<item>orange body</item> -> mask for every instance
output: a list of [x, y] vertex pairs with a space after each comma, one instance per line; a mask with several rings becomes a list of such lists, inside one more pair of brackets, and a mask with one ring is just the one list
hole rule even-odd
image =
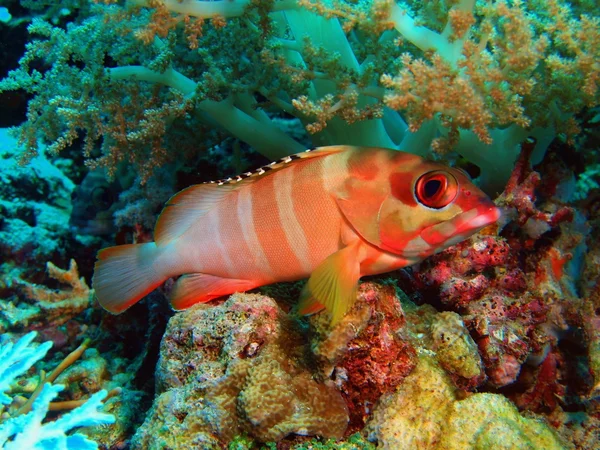
[[301, 312], [311, 313], [327, 307], [337, 322], [354, 301], [357, 282], [361, 276], [385, 272], [414, 263], [465, 238], [498, 218], [498, 211], [484, 194], [475, 187], [461, 171], [425, 161], [416, 155], [385, 149], [336, 146], [322, 148], [290, 157], [259, 170], [224, 182], [193, 186], [179, 193], [168, 202], [157, 223], [154, 243], [108, 248], [99, 253], [93, 283], [101, 304], [113, 313], [124, 310], [170, 277], [182, 275], [176, 283], [172, 296], [173, 308], [179, 309], [237, 291], [242, 291], [273, 282], [310, 278], [301, 300]]

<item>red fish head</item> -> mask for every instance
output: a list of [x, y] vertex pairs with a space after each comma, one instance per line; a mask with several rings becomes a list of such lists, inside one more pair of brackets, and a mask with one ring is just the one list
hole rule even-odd
[[500, 215], [500, 211], [484, 193], [472, 183], [466, 174], [459, 170], [430, 162], [421, 161], [408, 171], [402, 169], [392, 172], [389, 177], [390, 193], [382, 204], [379, 213], [379, 244], [380, 248], [411, 259], [421, 259], [457, 243], [496, 221]]

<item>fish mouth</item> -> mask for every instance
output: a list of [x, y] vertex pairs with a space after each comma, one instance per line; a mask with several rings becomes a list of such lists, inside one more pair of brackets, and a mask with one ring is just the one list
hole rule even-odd
[[446, 248], [457, 243], [462, 241], [483, 228], [496, 222], [501, 217], [501, 211], [491, 202], [487, 202], [483, 204], [457, 215], [451, 219], [424, 229], [420, 234], [423, 240], [432, 247], [437, 248], [441, 247]]

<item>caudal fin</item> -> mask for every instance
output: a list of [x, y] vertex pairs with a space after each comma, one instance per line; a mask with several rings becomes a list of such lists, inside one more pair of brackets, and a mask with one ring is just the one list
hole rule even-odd
[[127, 309], [164, 282], [167, 277], [157, 273], [153, 264], [158, 254], [158, 249], [155, 243], [149, 243], [124, 245], [106, 248], [98, 252], [92, 280], [92, 286], [100, 304], [107, 310], [115, 314], [120, 313]]

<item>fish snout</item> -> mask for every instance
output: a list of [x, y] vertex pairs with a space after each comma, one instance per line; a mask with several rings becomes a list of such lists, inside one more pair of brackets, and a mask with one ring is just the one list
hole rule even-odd
[[478, 231], [494, 223], [500, 218], [501, 212], [491, 201], [486, 201], [471, 209], [455, 216], [451, 219], [426, 228], [421, 233], [422, 239], [438, 251], [456, 244], [466, 239]]

